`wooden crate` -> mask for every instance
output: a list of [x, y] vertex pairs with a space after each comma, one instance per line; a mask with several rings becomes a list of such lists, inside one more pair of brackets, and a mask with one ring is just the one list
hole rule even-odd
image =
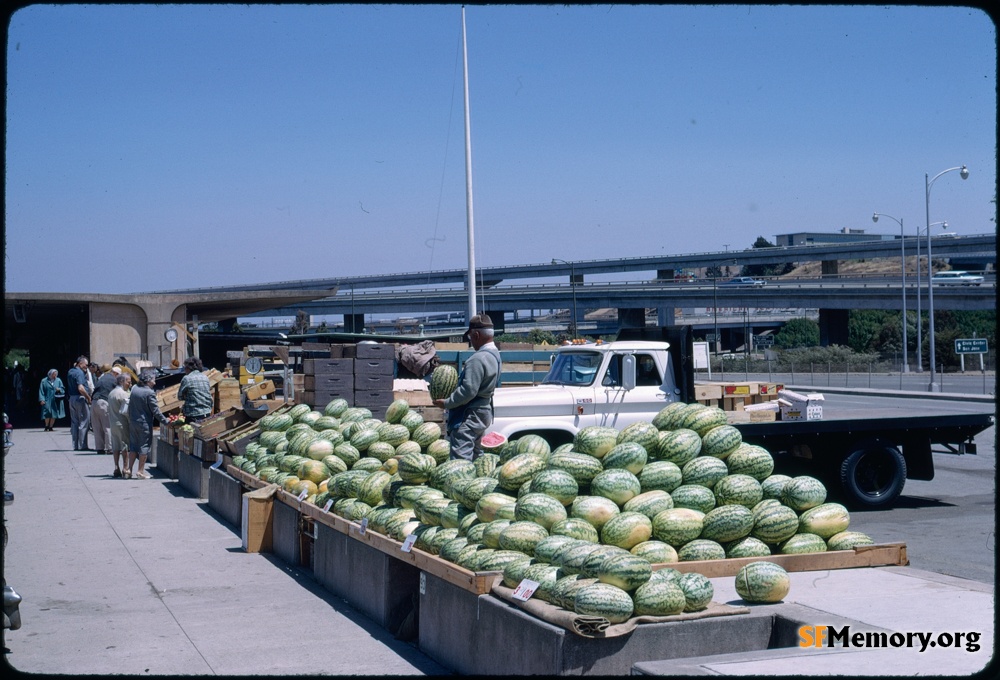
[[215, 403], [214, 407], [216, 412], [222, 412], [232, 408], [241, 408], [241, 389], [238, 378], [224, 378], [216, 385], [214, 395]]
[[785, 555], [773, 555], [766, 557], [729, 558], [725, 559], [655, 564], [652, 569], [673, 568], [683, 573], [696, 572], [710, 578], [735, 576], [743, 566], [751, 562], [762, 561], [772, 562], [781, 566], [788, 572], [821, 571], [836, 569], [884, 566], [905, 566], [909, 564], [905, 543], [885, 544], [859, 546], [851, 550]]
[[[168, 415], [181, 410], [183, 403], [177, 396], [180, 385], [179, 384], [157, 391], [157, 399], [159, 408], [164, 415]], [[224, 377], [222, 373], [215, 369], [210, 369], [204, 372], [205, 375], [209, 380], [210, 385], [213, 389]]]
[[723, 394], [722, 385], [717, 383], [703, 383], [695, 382], [694, 387], [695, 399], [700, 402], [708, 400], [718, 400], [722, 398]]

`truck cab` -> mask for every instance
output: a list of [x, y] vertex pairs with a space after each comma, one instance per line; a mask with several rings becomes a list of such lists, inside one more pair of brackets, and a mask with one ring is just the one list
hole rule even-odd
[[539, 386], [500, 388], [494, 393], [494, 422], [490, 429], [509, 438], [529, 433], [542, 434], [553, 446], [570, 441], [579, 429], [593, 425], [609, 426], [620, 429], [634, 422], [648, 419], [669, 403], [682, 400], [681, 390], [676, 386], [668, 342], [638, 340], [563, 346], [555, 350], [548, 373]]

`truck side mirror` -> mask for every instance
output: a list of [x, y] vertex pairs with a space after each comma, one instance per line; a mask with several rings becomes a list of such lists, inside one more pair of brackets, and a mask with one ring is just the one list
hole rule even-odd
[[636, 360], [635, 356], [631, 354], [627, 354], [622, 357], [622, 386], [626, 391], [630, 391], [636, 387]]

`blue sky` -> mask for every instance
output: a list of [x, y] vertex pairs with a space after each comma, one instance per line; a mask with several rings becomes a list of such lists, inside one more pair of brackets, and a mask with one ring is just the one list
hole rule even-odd
[[[7, 39], [5, 283], [7, 292], [129, 292], [467, 267], [460, 5], [302, 5], [32, 5], [12, 14]], [[894, 221], [871, 222], [875, 210], [903, 219], [910, 233], [924, 223], [924, 177], [965, 163], [972, 175], [945, 174], [932, 185], [931, 218], [964, 235], [996, 231], [996, 35], [992, 18], [978, 9], [957, 7], [553, 6], [468, 6], [467, 11], [476, 255], [478, 267], [746, 248], [759, 236], [850, 228], [897, 234]]]

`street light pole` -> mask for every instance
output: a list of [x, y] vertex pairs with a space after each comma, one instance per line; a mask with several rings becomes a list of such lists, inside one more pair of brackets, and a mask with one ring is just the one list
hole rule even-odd
[[928, 174], [925, 173], [925, 212], [927, 228], [928, 281], [929, 338], [930, 342], [929, 350], [930, 376], [928, 387], [929, 392], [940, 392], [940, 386], [936, 381], [935, 334], [933, 298], [932, 266], [931, 251], [931, 226], [929, 213], [930, 193], [932, 185], [938, 178], [947, 173], [956, 170], [960, 171], [960, 175], [963, 180], [968, 179], [969, 173], [967, 166], [963, 165], [947, 169], [939, 173], [932, 179], [928, 180]]
[[572, 317], [568, 329], [572, 338], [576, 338], [578, 334], [577, 331], [577, 306], [575, 272], [574, 263], [564, 260], [552, 259], [552, 264], [561, 263], [569, 265], [570, 269], [570, 281], [572, 297]]
[[902, 273], [902, 340], [903, 350], [902, 373], [909, 373], [908, 354], [906, 293], [905, 252], [905, 237], [903, 223], [903, 219], [897, 219], [891, 216], [875, 212], [872, 217], [873, 222], [877, 223], [879, 217], [884, 216], [898, 223], [901, 231], [901, 251]]

